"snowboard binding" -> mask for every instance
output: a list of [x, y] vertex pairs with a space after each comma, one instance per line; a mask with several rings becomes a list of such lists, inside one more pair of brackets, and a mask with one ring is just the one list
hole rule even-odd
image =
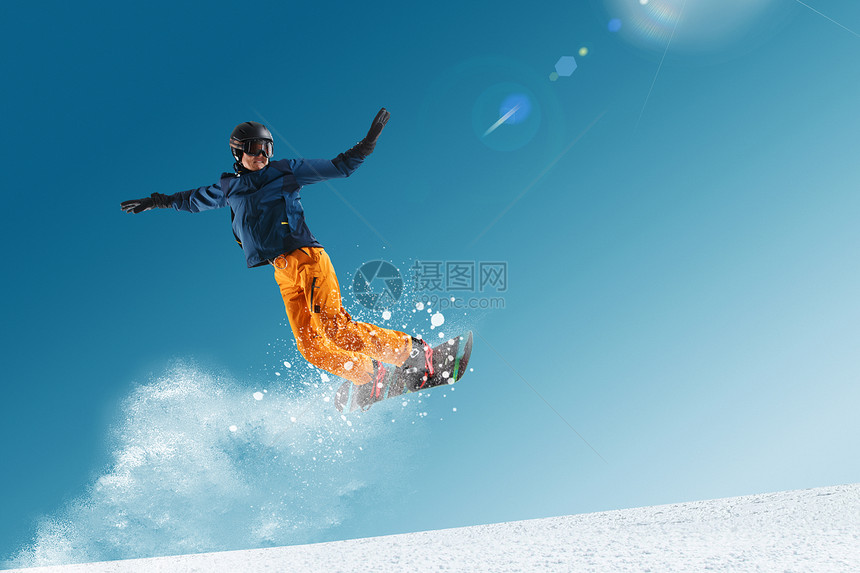
[[472, 332], [450, 339], [432, 348], [426, 341], [413, 337], [410, 355], [401, 367], [393, 367], [374, 361], [373, 381], [362, 385], [356, 385], [348, 381], [343, 383], [335, 394], [335, 405], [340, 412], [360, 410], [366, 410], [379, 401], [404, 394], [430, 389], [441, 385], [452, 384], [461, 378], [469, 362], [472, 344]]

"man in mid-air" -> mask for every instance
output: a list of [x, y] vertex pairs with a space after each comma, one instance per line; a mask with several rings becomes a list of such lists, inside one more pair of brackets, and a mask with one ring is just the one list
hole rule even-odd
[[303, 186], [333, 178], [350, 176], [374, 150], [379, 136], [391, 115], [383, 107], [376, 116], [366, 137], [353, 147], [331, 159], [284, 159], [273, 161], [273, 139], [269, 130], [258, 122], [243, 122], [232, 131], [229, 144], [234, 160], [234, 172], [222, 174], [218, 183], [169, 195], [154, 193], [148, 198], [126, 201], [121, 204], [123, 212], [136, 214], [155, 208], [171, 208], [192, 213], [230, 206], [233, 232], [244, 253], [248, 268], [272, 265], [299, 352], [313, 365], [362, 386], [355, 394], [355, 399], [363, 408], [385, 397], [382, 390], [396, 385], [402, 391], [421, 388], [435, 372], [433, 349], [424, 341], [401, 332], [353, 320], [343, 307], [337, 278], [329, 256], [307, 227], [299, 193]]

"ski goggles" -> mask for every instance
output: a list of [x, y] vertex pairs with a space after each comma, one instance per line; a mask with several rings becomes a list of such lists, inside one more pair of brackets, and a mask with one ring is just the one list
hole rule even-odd
[[267, 158], [271, 158], [273, 154], [273, 143], [271, 140], [261, 139], [254, 139], [256, 140], [236, 141], [231, 142], [232, 147], [242, 151], [242, 152], [251, 156], [258, 156], [262, 154]]

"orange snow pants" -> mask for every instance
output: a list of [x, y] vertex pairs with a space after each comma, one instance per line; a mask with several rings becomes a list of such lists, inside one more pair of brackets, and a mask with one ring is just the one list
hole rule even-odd
[[329, 257], [322, 248], [304, 247], [273, 259], [274, 274], [282, 295], [291, 327], [300, 353], [315, 366], [360, 385], [372, 381], [374, 372], [373, 359], [400, 367], [405, 362], [411, 349], [411, 337], [403, 332], [381, 328], [371, 324], [354, 321], [342, 306], [339, 284]]

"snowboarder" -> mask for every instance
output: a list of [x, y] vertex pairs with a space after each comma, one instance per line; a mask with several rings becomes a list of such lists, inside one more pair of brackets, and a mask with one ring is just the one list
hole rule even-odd
[[375, 117], [367, 135], [352, 148], [332, 159], [283, 159], [273, 161], [273, 137], [264, 125], [251, 121], [236, 126], [229, 139], [229, 147], [235, 160], [233, 173], [223, 173], [218, 183], [169, 195], [153, 193], [151, 197], [121, 202], [123, 212], [136, 214], [155, 208], [171, 208], [192, 213], [230, 206], [233, 232], [244, 253], [248, 268], [268, 265], [272, 267], [300, 353], [313, 365], [359, 385], [374, 383], [356, 394], [363, 408], [383, 398], [382, 389], [394, 385], [416, 390], [434, 374], [433, 349], [424, 341], [404, 333], [353, 320], [343, 307], [337, 278], [329, 256], [307, 227], [299, 193], [303, 186], [333, 178], [350, 176], [374, 150], [380, 134], [391, 115], [383, 107]]

